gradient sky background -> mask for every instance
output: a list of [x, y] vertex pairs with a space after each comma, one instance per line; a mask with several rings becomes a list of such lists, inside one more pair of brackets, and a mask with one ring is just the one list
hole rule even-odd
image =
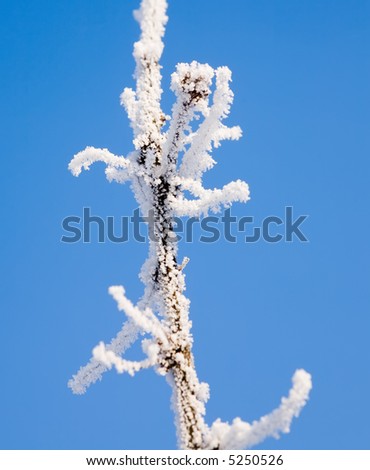
[[[242, 141], [226, 143], [213, 154], [219, 163], [207, 176], [206, 183], [213, 187], [241, 177], [251, 185], [252, 202], [232, 207], [236, 215], [253, 215], [258, 222], [268, 215], [284, 215], [284, 206], [293, 205], [295, 214], [309, 214], [303, 227], [310, 243], [246, 243], [182, 244], [180, 253], [192, 259], [186, 269], [195, 343], [194, 350], [199, 378], [210, 383], [211, 393], [206, 420], [231, 420], [238, 415], [249, 422], [271, 411], [288, 391], [294, 370], [303, 367], [313, 375], [314, 388], [309, 402], [289, 434], [278, 441], [267, 439], [259, 448], [304, 449], [370, 449], [369, 191], [370, 58], [370, 1], [358, 0], [232, 0], [224, 1], [171, 0], [163, 65], [164, 108], [169, 112], [173, 97], [167, 86], [176, 62], [196, 60], [232, 68], [235, 102], [228, 124], [240, 124], [245, 132]], [[73, 396], [66, 384], [71, 375], [88, 360], [91, 350], [100, 340], [109, 341], [123, 321], [107, 291], [108, 285], [124, 284], [132, 301], [138, 301], [144, 288], [137, 277], [148, 247], [140, 243], [112, 244], [61, 244], [61, 220], [68, 215], [81, 215], [84, 206], [101, 216], [130, 214], [136, 205], [128, 186], [107, 183], [101, 164], [75, 180], [66, 169], [71, 156], [88, 145], [107, 148], [120, 155], [132, 150], [130, 127], [118, 97], [124, 86], [133, 86], [132, 45], [140, 32], [131, 12], [140, 2], [88, 0], [53, 2], [46, 0], [0, 0], [1, 187], [1, 329], [0, 448], [9, 449], [169, 449], [177, 446], [168, 384], [152, 371], [144, 371], [133, 378], [110, 372], [84, 396]]]

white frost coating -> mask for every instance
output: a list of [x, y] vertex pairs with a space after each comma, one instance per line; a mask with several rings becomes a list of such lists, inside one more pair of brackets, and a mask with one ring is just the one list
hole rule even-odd
[[220, 67], [216, 69], [216, 89], [213, 100], [213, 104], [204, 120], [193, 139], [190, 149], [185, 153], [179, 172], [180, 177], [189, 178], [200, 179], [203, 172], [213, 167], [215, 163], [209, 153], [212, 149], [212, 141], [217, 148], [223, 138], [237, 139], [241, 136], [241, 132], [240, 128], [233, 128], [226, 131], [224, 126], [221, 121], [226, 118], [230, 111], [230, 106], [233, 100], [233, 93], [228, 85], [231, 80], [231, 71], [226, 67]]
[[[160, 374], [165, 376], [172, 389], [172, 406], [174, 410], [179, 447], [185, 449], [199, 449], [240, 448], [253, 446], [268, 436], [278, 437], [279, 432], [288, 432], [292, 418], [297, 416], [306, 402], [311, 386], [310, 376], [303, 370], [297, 371], [293, 378], [293, 388], [277, 410], [250, 425], [237, 418], [230, 424], [216, 420], [210, 428], [205, 421], [205, 404], [209, 397], [209, 385], [198, 380], [192, 350], [193, 341], [189, 316], [189, 301], [184, 294], [185, 288], [184, 269], [189, 259], [185, 257], [182, 263], [178, 263], [176, 236], [174, 228], [175, 216], [199, 217], [229, 207], [234, 201], [247, 202], [250, 197], [248, 184], [240, 180], [230, 182], [221, 188], [205, 189], [202, 183], [202, 174], [216, 163], [210, 153], [224, 140], [238, 140], [243, 133], [238, 126], [226, 127], [223, 122], [230, 112], [233, 94], [230, 88], [231, 72], [227, 67], [214, 68], [197, 62], [178, 64], [171, 80], [171, 88], [176, 97], [170, 118], [161, 110], [160, 101], [162, 92], [159, 60], [163, 50], [163, 37], [167, 20], [165, 0], [141, 0], [141, 9], [134, 14], [141, 27], [141, 38], [134, 46], [136, 89], [125, 88], [120, 97], [133, 129], [133, 149], [126, 158], [114, 155], [106, 149], [87, 148], [76, 154], [69, 165], [72, 174], [78, 176], [84, 167], [87, 171], [93, 162], [101, 161], [106, 164], [106, 178], [119, 184], [129, 180], [143, 217], [151, 214], [149, 255], [141, 270], [140, 277], [145, 286], [143, 298], [136, 306], [127, 299], [123, 286], [111, 286], [108, 291], [117, 303], [118, 309], [126, 314], [128, 320], [110, 344], [99, 343], [94, 349], [91, 361], [74, 375], [68, 384], [74, 393], [81, 394], [93, 383], [101, 379], [103, 373], [113, 367], [120, 373], [126, 372], [131, 375], [145, 368], [152, 367]], [[140, 342], [146, 358], [136, 361], [126, 360], [122, 355], [138, 338], [139, 334], [147, 336]], [[162, 129], [167, 120], [169, 124], [167, 132]], [[216, 76], [215, 90], [212, 94], [214, 76]]]
[[163, 147], [163, 153], [166, 157], [162, 164], [165, 171], [167, 164], [176, 164], [177, 154], [183, 150], [185, 145], [190, 143], [195, 135], [192, 131], [190, 124], [192, 120], [198, 118], [200, 113], [207, 115], [209, 111], [208, 104], [208, 97], [211, 93], [210, 89], [215, 71], [207, 64], [203, 64], [193, 61], [191, 64], [181, 63], [176, 66], [176, 70], [171, 77], [171, 88], [174, 92], [177, 98], [172, 110], [172, 117], [170, 121], [170, 126]]
[[125, 88], [123, 92], [121, 93], [120, 98], [121, 105], [125, 108], [126, 112], [131, 123], [132, 127], [136, 121], [137, 117], [138, 107], [136, 97], [136, 93], [130, 88]]
[[250, 198], [250, 192], [247, 183], [239, 180], [229, 183], [221, 189], [204, 189], [200, 181], [196, 181], [189, 179], [177, 179], [183, 190], [187, 190], [198, 199], [188, 200], [181, 195], [172, 199], [172, 206], [175, 213], [179, 217], [184, 216], [195, 217], [206, 216], [210, 210], [215, 213], [220, 211], [222, 207], [230, 207], [232, 203], [237, 201], [242, 202], [247, 202]]
[[125, 372], [132, 376], [137, 372], [155, 365], [157, 363], [158, 355], [158, 346], [154, 344], [149, 345], [147, 350], [148, 354], [148, 358], [141, 361], [131, 361], [123, 359], [115, 354], [113, 351], [107, 349], [103, 342], [100, 342], [98, 346], [93, 349], [93, 358], [97, 361], [103, 364], [106, 368], [110, 369], [114, 366], [119, 374]]
[[213, 139], [213, 144], [215, 148], [219, 147], [222, 140], [239, 140], [242, 136], [242, 131], [240, 127], [238, 126], [229, 127], [222, 125], [221, 125], [217, 131], [215, 133]]
[[[69, 380], [68, 385], [75, 394], [84, 394], [89, 386], [102, 379], [103, 373], [107, 371], [107, 367], [97, 361], [92, 357], [89, 362], [84, 366]], [[139, 329], [131, 320], [123, 324], [122, 328], [114, 339], [105, 347], [109, 350], [111, 350], [118, 355], [122, 355], [137, 339], [139, 333]]]
[[251, 424], [244, 422], [239, 418], [235, 418], [231, 425], [217, 420], [212, 424], [210, 435], [211, 440], [209, 444], [212, 449], [216, 446], [220, 449], [241, 449], [250, 448], [261, 442], [268, 437], [279, 438], [279, 433], [288, 433], [293, 418], [298, 417], [302, 409], [305, 405], [309, 397], [309, 393], [312, 387], [311, 376], [304, 369], [300, 369], [295, 372], [292, 380], [293, 386], [290, 391], [288, 397], [283, 397], [280, 406], [270, 414], [264, 416]]
[[128, 170], [123, 170], [111, 167], [107, 167], [105, 171], [106, 177], [109, 182], [116, 181], [114, 182], [120, 183], [124, 183], [131, 178], [130, 177]]
[[125, 296], [125, 291], [123, 286], [111, 286], [109, 289], [109, 293], [117, 303], [118, 309], [126, 314], [142, 331], [153, 335], [153, 337], [161, 341], [165, 344], [167, 344], [167, 339], [162, 326], [158, 319], [148, 307], [142, 311], [137, 307], [134, 306]]
[[[139, 41], [134, 44], [134, 56], [136, 63], [136, 69], [135, 73], [136, 81], [136, 85], [135, 120], [131, 123], [134, 130], [134, 144], [136, 149], [141, 149], [144, 147], [150, 146], [152, 142], [162, 142], [163, 138], [160, 132], [160, 129], [166, 120], [160, 106], [160, 100], [162, 92], [161, 85], [161, 78], [159, 62], [164, 46], [162, 40], [165, 30], [165, 25], [168, 19], [166, 15], [167, 4], [166, 0], [143, 0], [141, 4], [141, 8], [136, 16], [141, 28], [141, 36]], [[133, 116], [133, 99], [124, 91], [122, 98], [124, 104], [128, 110], [129, 116]]]
[[126, 169], [129, 165], [129, 161], [121, 156], [116, 156], [106, 149], [102, 149], [87, 146], [85, 150], [81, 151], [75, 155], [69, 164], [68, 168], [74, 176], [79, 176], [83, 168], [88, 171], [90, 167], [94, 162], [104, 162], [107, 166], [106, 172], [108, 177], [109, 170], [114, 169]]

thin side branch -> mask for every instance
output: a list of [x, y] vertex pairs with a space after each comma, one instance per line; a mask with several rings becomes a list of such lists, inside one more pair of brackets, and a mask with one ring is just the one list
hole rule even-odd
[[230, 207], [232, 203], [237, 201], [242, 202], [247, 202], [250, 198], [249, 186], [244, 182], [240, 180], [230, 182], [221, 189], [206, 189], [202, 186], [201, 182], [189, 179], [180, 179], [176, 180], [183, 190], [187, 190], [197, 199], [186, 199], [182, 194], [172, 200], [172, 206], [175, 213], [179, 217], [183, 216], [194, 217], [207, 216], [209, 211], [216, 213], [220, 211], [222, 207]]
[[[85, 170], [89, 170], [91, 165], [96, 162], [104, 162], [107, 166], [108, 174], [110, 169], [122, 170], [125, 169], [126, 171], [129, 166], [129, 161], [123, 157], [112, 154], [109, 150], [105, 149], [96, 148], [88, 146], [84, 150], [77, 153], [70, 162], [68, 167], [74, 176], [79, 176], [83, 167]], [[129, 178], [129, 174], [126, 172], [127, 176], [126, 180]]]
[[291, 423], [294, 417], [298, 417], [302, 409], [307, 402], [312, 385], [311, 376], [304, 369], [300, 369], [295, 372], [292, 380], [293, 386], [290, 391], [288, 397], [283, 397], [281, 401], [281, 405], [271, 413], [250, 424], [237, 418], [230, 424], [222, 422], [219, 419], [214, 422], [211, 428], [211, 440], [209, 444], [209, 448], [228, 449], [241, 449], [250, 448], [258, 444], [269, 437], [279, 438], [280, 433], [289, 433]]

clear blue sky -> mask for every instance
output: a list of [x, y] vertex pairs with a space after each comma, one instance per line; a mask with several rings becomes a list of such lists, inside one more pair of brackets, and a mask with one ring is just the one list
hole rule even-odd
[[[238, 143], [227, 143], [214, 154], [219, 163], [206, 180], [211, 187], [240, 177], [251, 185], [252, 202], [232, 209], [238, 215], [252, 215], [259, 220], [268, 215], [283, 215], [286, 205], [292, 205], [296, 214], [310, 214], [304, 226], [310, 243], [226, 243], [182, 245], [181, 253], [192, 258], [186, 269], [195, 344], [194, 350], [199, 377], [212, 386], [207, 419], [231, 420], [238, 415], [249, 421], [271, 411], [290, 387], [290, 377], [300, 366], [312, 373], [314, 386], [310, 401], [290, 433], [279, 441], [266, 440], [261, 448], [306, 449], [368, 449], [370, 443], [369, 244], [370, 2], [339, 0], [233, 0], [223, 1], [171, 0], [163, 66], [166, 111], [170, 109], [169, 77], [177, 62], [194, 60], [229, 66], [233, 72], [233, 87], [236, 96], [229, 124], [241, 124], [245, 136]], [[91, 349], [100, 340], [110, 340], [123, 319], [107, 292], [108, 285], [125, 284], [129, 298], [139, 300], [143, 290], [137, 275], [146, 255], [146, 246], [139, 244], [61, 244], [61, 220], [68, 215], [81, 215], [83, 206], [102, 216], [128, 214], [136, 207], [129, 187], [106, 183], [101, 164], [75, 180], [66, 169], [71, 156], [89, 144], [123, 154], [132, 149], [130, 128], [118, 98], [124, 86], [133, 86], [132, 44], [139, 34], [131, 13], [139, 1], [52, 1], [0, 0], [1, 185], [1, 329], [0, 447], [6, 449], [153, 449], [174, 448], [176, 444], [168, 384], [151, 370], [131, 378], [110, 372], [83, 397], [72, 395], [66, 384], [69, 378], [89, 357]]]

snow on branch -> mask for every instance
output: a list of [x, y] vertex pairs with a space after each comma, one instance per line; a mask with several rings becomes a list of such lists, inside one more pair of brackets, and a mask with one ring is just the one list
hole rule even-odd
[[165, 25], [168, 19], [166, 15], [167, 4], [166, 0], [142, 0], [141, 9], [135, 12], [135, 17], [141, 26], [141, 36], [139, 41], [134, 44], [134, 56], [136, 63], [135, 77], [136, 81], [136, 93], [126, 90], [121, 98], [126, 108], [134, 130], [134, 144], [136, 149], [150, 148], [157, 151], [160, 144], [163, 140], [160, 130], [166, 120], [160, 106], [160, 100], [162, 92], [159, 60], [162, 54], [164, 45], [162, 40], [165, 30]]
[[142, 333], [148, 333], [152, 335], [153, 340], [144, 339], [142, 342], [142, 347], [148, 358], [141, 361], [130, 361], [124, 359], [108, 348], [101, 342], [93, 350], [93, 359], [110, 369], [114, 366], [118, 373], [126, 372], [132, 375], [139, 371], [159, 364], [159, 359], [160, 345], [163, 350], [168, 346], [168, 340], [163, 327], [159, 320], [149, 308], [142, 310], [133, 305], [131, 301], [127, 299], [123, 286], [111, 286], [108, 291], [117, 303], [118, 309], [124, 312], [129, 319], [140, 329]]
[[145, 352], [147, 353], [148, 357], [141, 361], [132, 361], [123, 359], [107, 348], [102, 341], [93, 350], [93, 358], [97, 361], [101, 363], [110, 370], [114, 366], [119, 374], [125, 372], [132, 376], [137, 372], [155, 365], [158, 361], [159, 346], [152, 342], [147, 341], [144, 345], [147, 345]]
[[135, 123], [137, 119], [138, 107], [135, 91], [130, 88], [126, 87], [120, 96], [120, 101], [121, 105], [125, 108], [127, 114], [130, 121], [131, 127], [135, 128]]
[[94, 162], [103, 162], [107, 165], [106, 174], [108, 180], [115, 180], [119, 179], [120, 183], [130, 178], [127, 169], [129, 165], [129, 161], [123, 157], [112, 154], [109, 150], [105, 149], [96, 148], [88, 146], [82, 151], [76, 154], [70, 162], [68, 167], [74, 176], [79, 176], [83, 168], [87, 171]]
[[208, 97], [211, 93], [210, 88], [214, 71], [208, 64], [203, 64], [193, 61], [191, 64], [181, 63], [176, 66], [176, 70], [171, 77], [171, 89], [176, 94], [177, 99], [172, 109], [172, 115], [169, 129], [167, 133], [163, 151], [165, 158], [163, 162], [164, 167], [168, 164], [176, 164], [178, 153], [184, 149], [184, 144], [191, 142], [192, 132], [190, 122], [197, 116], [196, 113], [200, 112], [204, 115], [208, 114]]
[[241, 449], [250, 448], [261, 442], [268, 437], [272, 437], [279, 438], [279, 433], [289, 433], [291, 422], [294, 417], [298, 417], [302, 409], [307, 402], [312, 385], [311, 376], [304, 369], [300, 369], [295, 372], [292, 380], [293, 386], [290, 391], [288, 397], [283, 397], [280, 406], [270, 414], [264, 416], [251, 424], [244, 422], [239, 418], [234, 419], [231, 425], [217, 420], [212, 425], [210, 432], [211, 439], [210, 448], [229, 449]]
[[135, 18], [140, 25], [141, 31], [141, 36], [139, 41], [134, 44], [134, 56], [140, 65], [141, 60], [145, 59], [149, 61], [158, 62], [162, 54], [164, 46], [162, 39], [165, 33], [165, 26], [168, 20], [166, 13], [167, 7], [167, 0], [142, 0], [140, 9], [134, 11]]
[[[84, 394], [89, 386], [102, 379], [102, 374], [108, 370], [107, 366], [93, 358], [91, 358], [88, 364], [80, 368], [76, 375], [73, 375], [72, 379], [69, 380], [68, 385], [75, 394]], [[106, 345], [106, 349], [111, 351], [118, 355], [122, 355], [137, 339], [139, 332], [138, 327], [131, 321], [127, 321], [114, 339], [112, 340], [110, 344]]]
[[168, 340], [163, 327], [158, 319], [148, 307], [142, 310], [135, 306], [126, 298], [123, 286], [111, 286], [108, 291], [117, 303], [118, 309], [124, 312], [129, 319], [123, 326], [117, 337], [112, 340], [110, 344], [106, 345], [101, 342], [93, 351], [93, 356], [87, 365], [79, 369], [78, 373], [67, 383], [75, 394], [84, 394], [89, 386], [102, 378], [103, 373], [115, 366], [119, 373], [127, 372], [131, 375], [140, 370], [157, 364], [158, 346], [155, 342], [151, 342], [143, 340], [142, 345], [145, 353], [149, 357], [143, 361], [128, 361], [120, 357], [137, 339], [139, 332], [151, 334], [156, 341], [159, 341], [164, 349], [168, 344]]
[[222, 207], [230, 207], [232, 203], [237, 201], [242, 202], [247, 202], [250, 198], [249, 185], [241, 180], [234, 181], [227, 184], [221, 189], [205, 189], [202, 185], [200, 181], [189, 179], [180, 179], [178, 180], [182, 190], [188, 190], [197, 199], [187, 199], [181, 194], [172, 200], [172, 206], [175, 214], [180, 217], [184, 216], [195, 217], [206, 216], [210, 210], [215, 213], [220, 211]]
[[131, 303], [131, 301], [126, 298], [124, 288], [121, 286], [111, 286], [109, 289], [109, 293], [117, 303], [118, 309], [126, 314], [142, 331], [153, 335], [153, 337], [161, 341], [162, 343], [167, 344], [167, 338], [161, 323], [153, 313], [151, 309], [147, 308], [142, 311]]
[[236, 140], [240, 138], [242, 134], [240, 127], [228, 128], [222, 124], [222, 120], [227, 117], [230, 111], [230, 106], [233, 100], [233, 93], [228, 85], [231, 80], [231, 71], [226, 67], [220, 67], [216, 69], [216, 88], [213, 99], [213, 103], [207, 115], [194, 136], [191, 146], [184, 155], [182, 161], [179, 171], [180, 177], [189, 178], [200, 179], [203, 173], [213, 167], [215, 163], [209, 153], [212, 149], [212, 142], [216, 148], [222, 139], [232, 139]]

